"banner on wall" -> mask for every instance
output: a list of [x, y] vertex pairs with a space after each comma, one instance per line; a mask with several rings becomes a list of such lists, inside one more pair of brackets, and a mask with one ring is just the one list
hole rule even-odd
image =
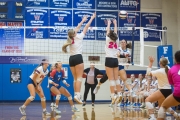
[[[157, 49], [157, 59], [158, 57], [157, 61], [158, 59], [157, 63], [159, 63], [159, 60], [162, 58], [160, 57], [165, 57], [168, 61], [168, 66], [171, 67], [173, 66], [173, 49], [172, 45], [165, 45], [163, 46], [158, 46]], [[159, 64], [158, 65], [159, 67]]]
[[[143, 27], [155, 29], [162, 30], [162, 14], [160, 13], [141, 13], [141, 26]], [[147, 41], [159, 41], [161, 40], [161, 36], [162, 36], [161, 32], [152, 30], [144, 30], [144, 40]]]
[[[1, 50], [0, 55], [6, 55], [4, 56], [15, 55], [23, 55], [24, 53], [24, 29], [17, 29], [19, 28], [11, 29], [1, 29], [0, 27], [0, 40]], [[22, 27], [24, 26], [24, 22], [0, 22], [0, 26], [2, 26], [16, 27], [14, 26], [18, 27]]]
[[0, 64], [40, 64], [42, 61], [42, 59], [47, 59], [48, 60], [50, 59], [46, 56], [0, 56]]
[[10, 83], [21, 83], [22, 79], [21, 81], [21, 69], [19, 68], [11, 68], [10, 71]]
[[38, 28], [38, 26], [48, 26], [48, 10], [46, 9], [27, 9], [26, 12], [26, 26], [34, 26], [34, 28], [32, 29], [27, 28], [26, 31], [26, 38], [34, 38], [39, 39], [48, 38], [48, 29], [44, 28]]
[[27, 0], [27, 5], [25, 6], [30, 7], [48, 7], [48, 1], [50, 0]]
[[54, 7], [63, 8], [72, 8], [72, 0], [51, 0], [50, 3], [50, 7]]
[[[74, 11], [73, 16], [74, 16], [73, 19], [74, 19], [73, 22], [73, 26], [77, 26], [79, 23], [80, 22], [82, 21], [84, 15], [87, 15], [88, 16], [88, 20], [85, 22], [83, 24], [81, 28], [85, 28], [84, 27], [87, 23], [95, 11], [91, 11], [81, 10], [74, 10], [73, 13]], [[89, 29], [86, 34], [84, 38], [86, 40], [94, 40], [95, 38], [95, 30], [91, 30]], [[95, 27], [95, 19], [94, 19], [91, 24], [91, 27]], [[83, 31], [83, 29], [80, 29], [79, 33]]]
[[[140, 27], [140, 13], [138, 12], [128, 12], [127, 17], [128, 18], [124, 19], [119, 18], [119, 26], [122, 27]], [[132, 30], [123, 30], [123, 29], [119, 31], [119, 39], [121, 40], [123, 39], [128, 40], [132, 40]], [[134, 40], [140, 40], [140, 30], [138, 29], [139, 30], [135, 30], [134, 33]]]
[[[97, 14], [96, 17], [96, 21], [97, 27], [106, 27], [102, 30], [97, 30], [96, 35], [97, 38], [95, 39], [100, 40], [105, 40], [106, 38], [106, 34], [107, 20], [110, 19], [111, 20], [116, 19], [117, 21], [117, 25], [118, 23], [118, 12], [111, 12], [107, 11], [105, 12], [101, 11], [97, 11], [96, 14]], [[114, 27], [113, 23], [112, 22], [110, 27]]]
[[54, 29], [50, 29], [50, 30], [49, 38], [53, 38], [57, 39], [55, 38], [62, 39], [67, 39], [67, 35], [69, 28], [65, 26], [72, 26], [72, 11], [70, 10], [60, 10], [52, 9], [54, 10], [50, 10], [50, 26], [55, 26], [55, 28]]
[[96, 0], [96, 9], [100, 9], [109, 10], [118, 10], [118, 0]]
[[140, 0], [119, 0], [119, 10], [133, 11], [140, 11], [140, 2], [141, 4]]
[[84, 9], [95, 9], [95, 0], [74, 0], [73, 3], [73, 8]]

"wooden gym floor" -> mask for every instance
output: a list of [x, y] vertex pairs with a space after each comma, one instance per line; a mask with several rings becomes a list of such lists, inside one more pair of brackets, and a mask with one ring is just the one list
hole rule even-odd
[[[47, 101], [47, 108], [48, 112], [51, 112], [51, 117], [42, 117], [42, 110], [40, 102], [34, 102], [29, 105], [26, 109], [26, 112], [27, 116], [23, 116], [20, 114], [19, 107], [20, 105], [21, 107], [22, 103], [12, 103], [14, 102], [8, 103], [4, 103], [0, 102], [0, 120], [148, 120], [148, 117], [147, 112], [145, 109], [133, 108], [127, 108], [113, 107], [109, 107], [109, 105], [110, 104], [106, 103], [95, 104], [95, 106], [93, 109], [90, 103], [88, 105], [88, 102], [85, 108], [84, 108], [80, 105], [76, 105], [77, 108], [80, 109], [80, 112], [74, 113], [71, 110], [71, 108], [67, 102], [64, 102], [60, 103], [59, 108], [60, 111], [61, 109], [61, 115], [55, 115], [55, 113], [51, 110], [49, 101], [48, 103]], [[176, 120], [171, 116], [167, 116], [166, 120]]]

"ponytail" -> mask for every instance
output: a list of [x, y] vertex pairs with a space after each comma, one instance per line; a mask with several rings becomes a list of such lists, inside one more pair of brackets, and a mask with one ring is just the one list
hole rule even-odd
[[130, 48], [131, 50], [132, 46], [132, 43], [130, 41], [128, 44], [127, 42], [126, 48]]
[[165, 69], [165, 71], [168, 76], [168, 74], [169, 68], [166, 64]]
[[69, 35], [66, 42], [62, 47], [62, 51], [66, 53], [67, 53], [67, 47], [72, 44], [72, 38], [69, 37]]

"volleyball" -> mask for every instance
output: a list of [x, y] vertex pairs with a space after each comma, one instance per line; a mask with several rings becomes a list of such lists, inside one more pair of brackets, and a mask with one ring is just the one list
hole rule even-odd
[[122, 19], [126, 19], [127, 17], [127, 11], [123, 10], [122, 9], [119, 13], [119, 17]]

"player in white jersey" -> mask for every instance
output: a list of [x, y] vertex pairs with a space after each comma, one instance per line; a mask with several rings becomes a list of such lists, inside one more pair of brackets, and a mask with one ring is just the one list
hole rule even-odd
[[36, 68], [30, 76], [27, 87], [28, 87], [29, 93], [30, 91], [30, 96], [20, 108], [19, 106], [19, 109], [22, 115], [26, 115], [25, 109], [27, 105], [29, 105], [31, 101], [33, 101], [35, 97], [36, 92], [37, 93], [41, 99], [41, 103], [43, 110], [43, 116], [50, 116], [51, 114], [47, 112], [46, 107], [46, 100], [44, 95], [43, 90], [41, 86], [41, 84], [43, 80], [46, 76], [48, 73], [49, 72], [47, 68], [49, 64], [48, 60], [44, 59], [43, 59], [41, 64]]
[[[119, 41], [117, 33], [117, 23], [116, 19], [113, 20], [114, 28], [114, 30], [110, 30], [110, 27], [111, 21], [109, 18], [106, 31], [106, 36], [105, 53], [106, 53], [105, 64], [106, 68], [105, 66], [106, 71], [110, 84], [110, 89], [112, 101], [111, 105], [112, 104], [114, 104], [116, 100], [119, 100], [122, 95], [120, 91], [121, 91], [120, 82], [118, 78], [118, 61], [117, 57], [118, 47]], [[115, 92], [114, 89], [116, 88], [117, 90], [117, 94], [119, 95], [115, 96]]]
[[[147, 97], [145, 101], [146, 102], [146, 106], [149, 112], [150, 118], [150, 120], [156, 120], [156, 119], [153, 113], [154, 112], [154, 108], [152, 104], [154, 102], [158, 101], [159, 106], [161, 106], [162, 103], [165, 99], [166, 98], [172, 93], [171, 87], [168, 81], [167, 74], [169, 67], [168, 69], [167, 63], [168, 65], [168, 60], [166, 58], [162, 57], [159, 62], [160, 67], [161, 68], [153, 71], [151, 71], [151, 70], [154, 60], [154, 58], [150, 56], [149, 59], [149, 67], [147, 69], [147, 74], [153, 76], [155, 76], [157, 78], [158, 82], [158, 89], [160, 90], [158, 90], [150, 95], [150, 96]], [[170, 107], [167, 111], [167, 112], [171, 112], [172, 110]], [[175, 112], [173, 112], [174, 114], [175, 116]]]
[[93, 20], [96, 16], [95, 12], [91, 17], [90, 19], [84, 28], [82, 32], [83, 33], [77, 34], [77, 33], [80, 29], [82, 25], [86, 20], [87, 22], [87, 16], [84, 16], [84, 18], [82, 20], [74, 30], [72, 29], [68, 31], [68, 37], [67, 42], [63, 45], [62, 49], [66, 54], [67, 52], [67, 50], [66, 49], [68, 45], [70, 47], [70, 51], [71, 57], [70, 55], [69, 62], [70, 68], [74, 78], [74, 88], [75, 94], [74, 99], [77, 103], [81, 104], [83, 103], [81, 99], [80, 93], [81, 87], [82, 78], [84, 69], [84, 65], [82, 55], [82, 46], [83, 39], [89, 27]]

